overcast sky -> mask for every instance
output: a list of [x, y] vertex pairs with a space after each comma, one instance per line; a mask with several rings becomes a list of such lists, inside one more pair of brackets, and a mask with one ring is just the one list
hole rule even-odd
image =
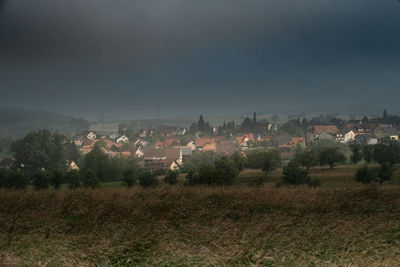
[[400, 112], [400, 1], [394, 0], [154, 0], [0, 0], [0, 106], [20, 107], [55, 111], [94, 119], [99, 118], [103, 107], [108, 118], [137, 118], [161, 116], [183, 116], [201, 113], [218, 114], [294, 109], [317, 105], [370, 104]]

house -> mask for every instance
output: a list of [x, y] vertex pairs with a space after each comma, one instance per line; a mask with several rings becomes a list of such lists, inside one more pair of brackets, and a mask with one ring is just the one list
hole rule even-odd
[[195, 144], [197, 149], [199, 150], [203, 150], [203, 147], [208, 144], [217, 143], [225, 139], [224, 138], [223, 136], [218, 136], [216, 137], [208, 137], [198, 138], [194, 140], [194, 144]]
[[122, 135], [122, 136], [116, 139], [116, 143], [129, 143], [129, 138], [124, 135]]
[[[314, 142], [320, 139], [335, 139], [335, 135], [339, 134], [339, 129], [334, 125], [318, 125], [314, 126], [308, 131], [307, 136], [307, 142]], [[322, 138], [321, 136], [322, 133]]]
[[129, 150], [129, 151], [131, 154], [132, 155], [135, 157], [139, 158], [143, 157], [144, 154], [142, 148], [140, 147], [135, 147], [130, 149]]
[[182, 162], [185, 162], [189, 160], [192, 155], [193, 151], [190, 147], [182, 146], [175, 146], [172, 148], [180, 149], [182, 153]]
[[306, 141], [304, 137], [278, 137], [278, 147], [281, 148], [289, 148], [289, 149], [293, 148], [293, 146], [297, 145], [301, 145], [306, 146]]
[[357, 144], [362, 145], [373, 145], [378, 144], [378, 138], [373, 134], [358, 134], [360, 135], [356, 135], [355, 138], [354, 142]]
[[109, 139], [114, 140], [118, 138], [118, 134], [116, 133], [111, 133], [113, 134], [109, 135]]
[[216, 143], [216, 153], [222, 155], [230, 156], [230, 155], [234, 154], [234, 152], [238, 150], [238, 143], [233, 141], [222, 141], [218, 143]]
[[79, 137], [75, 137], [73, 141], [75, 145], [79, 147], [82, 146], [82, 145], [84, 141], [84, 137], [82, 136], [77, 136]]
[[386, 138], [390, 138], [390, 136], [396, 136], [398, 135], [396, 127], [392, 126], [394, 125], [386, 124], [378, 124], [372, 131], [372, 133], [379, 139]]
[[162, 125], [157, 127], [156, 131], [158, 135], [166, 137], [173, 136], [182, 136], [186, 134], [186, 128], [178, 126], [166, 126]]
[[77, 164], [76, 165], [75, 161], [73, 161], [69, 164], [68, 165], [68, 170], [71, 171], [75, 170], [79, 170], [79, 168]]
[[181, 168], [183, 158], [182, 154], [182, 150], [178, 148], [170, 148], [166, 149], [162, 148], [151, 148], [144, 151], [143, 159], [145, 168], [153, 170], [166, 169], [175, 170]]
[[347, 144], [347, 143], [352, 142], [356, 139], [355, 138], [356, 135], [353, 130], [345, 130], [340, 133], [340, 138], [337, 138], [337, 141]]
[[96, 139], [97, 137], [97, 135], [92, 131], [90, 131], [86, 136], [86, 137], [88, 140], [92, 140], [92, 141]]
[[174, 145], [178, 145], [180, 142], [181, 141], [177, 138], [169, 138], [171, 139], [167, 139], [163, 141], [156, 142], [154, 145], [154, 147], [159, 148], [165, 147], [169, 147]]
[[255, 138], [253, 133], [247, 133], [249, 134], [238, 135], [236, 138], [237, 143], [242, 146], [247, 146], [248, 144], [248, 142], [255, 142]]
[[138, 136], [143, 138], [144, 137], [153, 136], [154, 132], [154, 130], [150, 129], [141, 129], [143, 130], [139, 130], [137, 133]]

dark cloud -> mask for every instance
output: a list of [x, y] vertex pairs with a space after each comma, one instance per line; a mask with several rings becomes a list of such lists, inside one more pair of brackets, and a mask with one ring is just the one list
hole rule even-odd
[[[291, 106], [296, 105], [302, 97], [307, 104], [338, 102], [367, 101], [379, 100], [379, 105], [392, 105], [395, 98], [400, 96], [397, 89], [400, 54], [400, 4], [395, 0], [316, 0], [294, 1], [268, 0], [167, 0], [134, 1], [130, 0], [69, 0], [13, 0], [4, 5], [0, 21], [0, 88], [5, 91], [0, 104], [52, 109], [63, 112], [94, 114], [104, 106], [122, 116], [153, 116], [157, 105], [167, 113], [176, 114], [195, 113], [205, 109], [211, 112], [234, 112], [256, 108]], [[374, 95], [379, 91], [380, 97]]]

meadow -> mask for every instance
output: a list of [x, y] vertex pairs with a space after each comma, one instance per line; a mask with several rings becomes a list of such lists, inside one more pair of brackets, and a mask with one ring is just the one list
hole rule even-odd
[[321, 168], [311, 170], [310, 175], [321, 179], [323, 184], [320, 188], [298, 187], [276, 187], [281, 170], [274, 172], [264, 186], [253, 186], [251, 182], [263, 173], [257, 170], [246, 170], [239, 175], [239, 185], [228, 187], [188, 187], [182, 185], [183, 181], [177, 186], [159, 186], [155, 188], [124, 188], [115, 184], [95, 189], [25, 190], [0, 190], [0, 266], [7, 266], [397, 266], [400, 260], [400, 187], [395, 184], [380, 185], [361, 185], [353, 181], [355, 166], [340, 166], [333, 170]]

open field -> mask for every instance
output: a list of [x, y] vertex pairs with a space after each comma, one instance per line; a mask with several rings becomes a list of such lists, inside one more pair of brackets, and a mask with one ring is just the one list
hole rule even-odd
[[[324, 184], [321, 188], [296, 187], [274, 187], [280, 171], [273, 174], [269, 182], [260, 188], [242, 185], [229, 187], [189, 187], [181, 186], [144, 189], [137, 187], [131, 189], [106, 187], [96, 189], [58, 190], [36, 190], [14, 191], [0, 190], [0, 266], [7, 266], [225, 266], [396, 266], [400, 261], [400, 187], [395, 185], [369, 186], [359, 185], [352, 181], [351, 167], [340, 167], [334, 170], [320, 169], [311, 170], [312, 176], [320, 177]], [[240, 180], [250, 180], [262, 173], [245, 169]]]

